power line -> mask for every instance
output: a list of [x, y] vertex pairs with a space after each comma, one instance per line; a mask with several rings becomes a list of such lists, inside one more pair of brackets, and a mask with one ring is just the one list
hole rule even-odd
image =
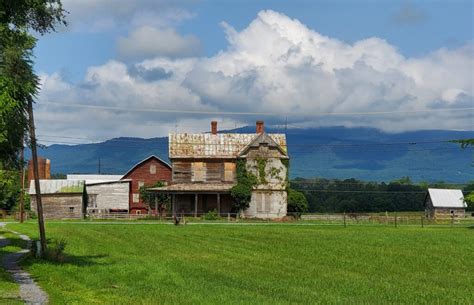
[[371, 116], [378, 115], [401, 114], [424, 113], [449, 112], [453, 111], [453, 112], [474, 110], [474, 107], [454, 108], [423, 109], [417, 110], [393, 111], [363, 112], [329, 112], [313, 113], [309, 114], [308, 112], [301, 113], [295, 112], [294, 113], [288, 112], [242, 112], [220, 111], [198, 110], [180, 110], [160, 108], [135, 108], [112, 106], [94, 105], [77, 103], [40, 102], [36, 105], [52, 105], [64, 107], [83, 108], [87, 109], [110, 110], [129, 112], [145, 112], [168, 113], [194, 114], [203, 115], [236, 115], [259, 116], [297, 116], [301, 117], [330, 116]]

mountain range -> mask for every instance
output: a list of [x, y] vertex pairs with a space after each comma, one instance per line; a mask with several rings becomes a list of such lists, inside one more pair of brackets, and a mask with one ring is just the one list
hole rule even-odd
[[[290, 178], [301, 177], [307, 178], [316, 177], [344, 179], [353, 178], [369, 181], [389, 181], [408, 176], [414, 181], [465, 183], [474, 180], [474, 147], [462, 149], [458, 144], [445, 141], [456, 139], [474, 138], [474, 131], [425, 130], [395, 133], [389, 133], [373, 128], [322, 127], [307, 129], [290, 128], [285, 130], [266, 128], [266, 132], [286, 132], [290, 163]], [[70, 145], [56, 144], [39, 148], [39, 155], [51, 159], [51, 173], [94, 173], [123, 174], [134, 165], [153, 153], [168, 162], [168, 137], [160, 137], [147, 139], [130, 137], [120, 137], [97, 143]], [[224, 132], [247, 133], [255, 132], [254, 127], [244, 127]]]

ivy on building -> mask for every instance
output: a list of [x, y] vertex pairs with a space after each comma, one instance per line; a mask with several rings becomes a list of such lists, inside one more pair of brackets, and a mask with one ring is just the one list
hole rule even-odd
[[234, 209], [238, 211], [242, 211], [248, 208], [251, 200], [251, 195], [253, 187], [258, 184], [258, 180], [256, 176], [247, 170], [246, 165], [246, 160], [240, 159], [242, 160], [237, 160], [236, 168], [237, 184], [231, 188], [231, 195], [233, 199], [234, 205]]

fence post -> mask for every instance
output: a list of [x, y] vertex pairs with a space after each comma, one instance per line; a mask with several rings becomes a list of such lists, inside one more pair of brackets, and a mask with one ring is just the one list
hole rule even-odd
[[397, 212], [395, 212], [395, 220], [394, 218], [395, 227], [397, 227]]
[[227, 213], [227, 221], [230, 222], [230, 213]]
[[343, 217], [344, 227], [346, 227], [346, 214], [344, 211]]
[[454, 223], [454, 213], [452, 213], [451, 216], [451, 227], [453, 227]]
[[421, 216], [421, 227], [424, 228], [424, 218], [425, 217]]

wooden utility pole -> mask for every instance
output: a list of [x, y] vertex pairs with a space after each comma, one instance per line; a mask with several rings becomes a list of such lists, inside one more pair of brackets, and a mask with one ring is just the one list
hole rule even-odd
[[35, 133], [35, 129], [33, 113], [33, 103], [32, 98], [29, 98], [28, 103], [29, 127], [30, 138], [33, 163], [33, 169], [35, 188], [35, 194], [37, 207], [38, 219], [39, 231], [40, 235], [41, 251], [41, 255], [44, 255], [47, 247], [45, 231], [43, 215], [43, 210], [41, 194], [40, 186], [38, 165], [37, 146]]
[[21, 186], [20, 199], [19, 205], [20, 207], [20, 218], [19, 216], [20, 223], [23, 223], [24, 221], [24, 191], [25, 187], [24, 182], [24, 149], [23, 145], [24, 141], [22, 139], [22, 147], [20, 153], [20, 171], [21, 171], [20, 176], [21, 180], [20, 184]]

